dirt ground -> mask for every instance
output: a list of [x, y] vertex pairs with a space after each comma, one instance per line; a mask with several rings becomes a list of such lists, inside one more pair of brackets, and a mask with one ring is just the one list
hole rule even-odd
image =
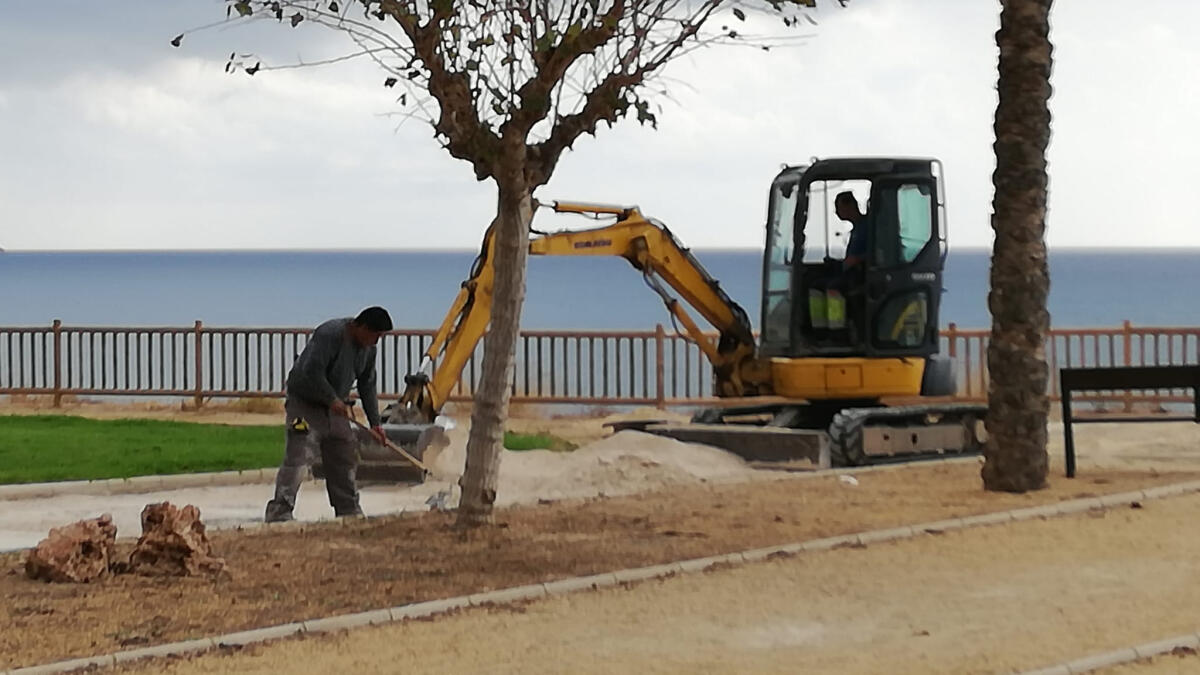
[[259, 425], [279, 424], [283, 414], [282, 401], [270, 399], [248, 399], [211, 401], [197, 411], [190, 400], [173, 403], [150, 401], [115, 402], [101, 399], [91, 400], [67, 396], [63, 398], [62, 405], [55, 407], [50, 396], [13, 395], [0, 397], [0, 415], [72, 415], [95, 419], [110, 419], [133, 418], [218, 424]]
[[[942, 674], [1005, 673], [1028, 670], [1194, 630], [1200, 595], [1200, 538], [1175, 535], [1192, 531], [1200, 512], [1200, 495], [1145, 502], [1139, 509], [1128, 508], [954, 532], [855, 548], [844, 548], [620, 588], [539, 600], [522, 606], [468, 610], [431, 621], [415, 621], [211, 654], [140, 665], [136, 672], [201, 673], [352, 672], [493, 673], [835, 673]], [[1125, 667], [1122, 672], [1195, 672], [1196, 657], [1164, 656], [1152, 664]]]
[[496, 528], [465, 535], [451, 529], [451, 515], [433, 512], [412, 518], [379, 518], [349, 524], [315, 524], [300, 531], [214, 532], [214, 553], [226, 559], [234, 577], [226, 580], [167, 580], [119, 576], [93, 585], [49, 585], [24, 578], [17, 553], [0, 556], [0, 626], [0, 667], [14, 667], [292, 621], [403, 604], [494, 589], [872, 529], [994, 511], [1192, 479], [1200, 473], [1095, 468], [1074, 481], [1055, 479], [1048, 489], [1024, 495], [985, 493], [980, 489], [977, 463], [914, 466], [860, 476], [858, 485], [847, 485], [831, 475], [724, 485], [701, 484], [624, 497], [560, 502], [503, 509]]
[[[820, 537], [1116, 492], [1200, 477], [1200, 428], [1177, 424], [1081, 425], [1076, 431], [1081, 476], [1071, 482], [1061, 478], [1061, 428], [1051, 426], [1052, 477], [1049, 489], [1026, 495], [989, 494], [980, 489], [977, 463], [922, 465], [860, 476], [856, 486], [831, 477], [806, 477], [770, 472], [772, 480], [639, 486], [650, 491], [630, 496], [545, 501], [501, 509], [497, 528], [467, 535], [451, 530], [451, 515], [433, 512], [410, 518], [384, 517], [350, 524], [313, 524], [300, 531], [213, 531], [215, 553], [227, 559], [233, 578], [214, 580], [165, 580], [119, 577], [88, 586], [49, 585], [28, 581], [20, 572], [19, 554], [0, 555], [0, 669], [344, 613]], [[199, 412], [144, 404], [124, 405], [69, 402], [62, 411], [96, 417], [144, 417], [226, 423], [277, 424], [278, 412], [242, 409], [262, 404], [237, 402]], [[509, 428], [519, 431], [546, 431], [581, 444], [603, 437], [605, 420], [652, 415], [681, 420], [685, 415], [648, 410], [594, 417], [559, 417], [534, 408], [516, 411]], [[1009, 528], [988, 528], [989, 538], [946, 537], [957, 544], [932, 555], [969, 566], [1011, 545], [995, 537]], [[49, 412], [47, 401], [0, 402], [0, 413]], [[1084, 534], [1063, 531], [1045, 547], [1087, 546]], [[908, 576], [890, 571], [910, 563], [894, 561], [867, 575], [885, 581]], [[469, 413], [460, 409], [451, 414], [464, 425]], [[1138, 668], [1167, 668], [1156, 661]], [[914, 622], [926, 610], [913, 609]], [[639, 476], [647, 469], [627, 468]]]

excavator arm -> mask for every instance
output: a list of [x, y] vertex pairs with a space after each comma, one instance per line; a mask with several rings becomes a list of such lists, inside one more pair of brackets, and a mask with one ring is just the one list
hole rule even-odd
[[[550, 206], [555, 212], [581, 214], [596, 218], [615, 217], [615, 223], [595, 228], [536, 234], [529, 242], [530, 255], [581, 256], [620, 256], [641, 272], [647, 284], [662, 298], [671, 316], [714, 366], [716, 395], [726, 397], [751, 396], [769, 389], [770, 373], [767, 363], [758, 359], [751, 323], [744, 310], [722, 290], [717, 282], [663, 224], [646, 218], [634, 207], [555, 202]], [[431, 423], [446, 402], [490, 320], [495, 269], [492, 254], [494, 233], [489, 227], [479, 255], [426, 352], [418, 371], [405, 377], [406, 388], [390, 419], [397, 421]], [[715, 341], [689, 314], [680, 298], [719, 333]]]

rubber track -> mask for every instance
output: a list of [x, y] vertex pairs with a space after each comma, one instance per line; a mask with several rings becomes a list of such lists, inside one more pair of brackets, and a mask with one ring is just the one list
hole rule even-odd
[[[984, 404], [951, 404], [945, 405], [931, 404], [925, 405], [845, 409], [835, 414], [829, 428], [831, 461], [833, 466], [856, 466], [889, 462], [901, 457], [906, 460], [923, 457], [941, 457], [947, 453], [918, 453], [894, 456], [867, 456], [863, 447], [863, 428], [874, 422], [892, 422], [909, 420], [916, 423], [904, 426], [924, 426], [924, 417], [931, 413], [939, 414], [942, 422], [972, 416], [982, 419], [988, 408]], [[951, 453], [954, 454], [968, 454], [972, 451]]]

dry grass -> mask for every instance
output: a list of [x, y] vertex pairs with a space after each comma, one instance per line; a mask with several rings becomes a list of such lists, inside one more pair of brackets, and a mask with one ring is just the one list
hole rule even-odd
[[[54, 396], [48, 395], [13, 394], [0, 397], [0, 405], [41, 410], [54, 408]], [[77, 405], [81, 402], [78, 396], [72, 395], [63, 395], [60, 401], [62, 405]]]
[[19, 573], [19, 555], [1, 555], [0, 604], [0, 669], [171, 641], [545, 581], [847, 533], [1002, 510], [1189, 479], [1197, 473], [1161, 474], [1147, 471], [1089, 470], [1087, 478], [1054, 481], [1048, 489], [1024, 495], [985, 493], [980, 488], [976, 463], [908, 466], [899, 470], [860, 475], [858, 486], [847, 486], [834, 477], [794, 478], [745, 484], [692, 486], [628, 497], [545, 504], [500, 510], [496, 527], [466, 534], [451, 528], [451, 514], [429, 513], [413, 518], [386, 518], [307, 526], [303, 529], [214, 533], [214, 553], [225, 558], [233, 575], [231, 580], [115, 578], [93, 585], [49, 585], [29, 580]]

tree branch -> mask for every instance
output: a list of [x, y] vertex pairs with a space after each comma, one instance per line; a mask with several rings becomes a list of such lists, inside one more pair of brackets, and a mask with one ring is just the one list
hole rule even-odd
[[427, 89], [439, 104], [440, 115], [433, 125], [436, 133], [444, 136], [446, 149], [453, 157], [471, 162], [477, 180], [483, 180], [495, 175], [495, 160], [500, 154], [500, 138], [480, 122], [468, 76], [462, 72], [453, 72], [446, 67], [444, 56], [438, 48], [443, 34], [443, 24], [451, 13], [436, 10], [425, 24], [419, 24], [415, 14], [408, 12], [398, 0], [381, 0], [380, 10], [392, 17], [406, 34], [413, 47], [414, 54], [429, 73]]
[[[598, 47], [606, 43], [617, 34], [620, 19], [626, 8], [624, 0], [614, 0], [613, 4], [605, 14], [597, 16], [591, 25], [572, 37], [569, 28], [557, 45], [549, 50], [547, 55], [540, 59], [535, 75], [517, 90], [519, 108], [506, 125], [510, 125], [517, 131], [527, 135], [535, 124], [544, 119], [551, 109], [551, 95], [570, 67], [580, 56], [591, 53]], [[535, 51], [535, 62], [539, 53]]]
[[[603, 121], [612, 125], [626, 113], [631, 103], [623, 95], [634, 87], [643, 83], [651, 75], [673, 58], [678, 50], [696, 35], [700, 28], [721, 3], [721, 0], [708, 0], [696, 13], [650, 60], [631, 70], [626, 69], [638, 59], [623, 59], [619, 70], [613, 72], [587, 94], [582, 110], [556, 120], [546, 140], [531, 147], [529, 154], [529, 184], [535, 188], [548, 182], [562, 153], [583, 133], [595, 133], [598, 124]], [[634, 37], [634, 44], [625, 55], [640, 54], [646, 37], [643, 33]]]

